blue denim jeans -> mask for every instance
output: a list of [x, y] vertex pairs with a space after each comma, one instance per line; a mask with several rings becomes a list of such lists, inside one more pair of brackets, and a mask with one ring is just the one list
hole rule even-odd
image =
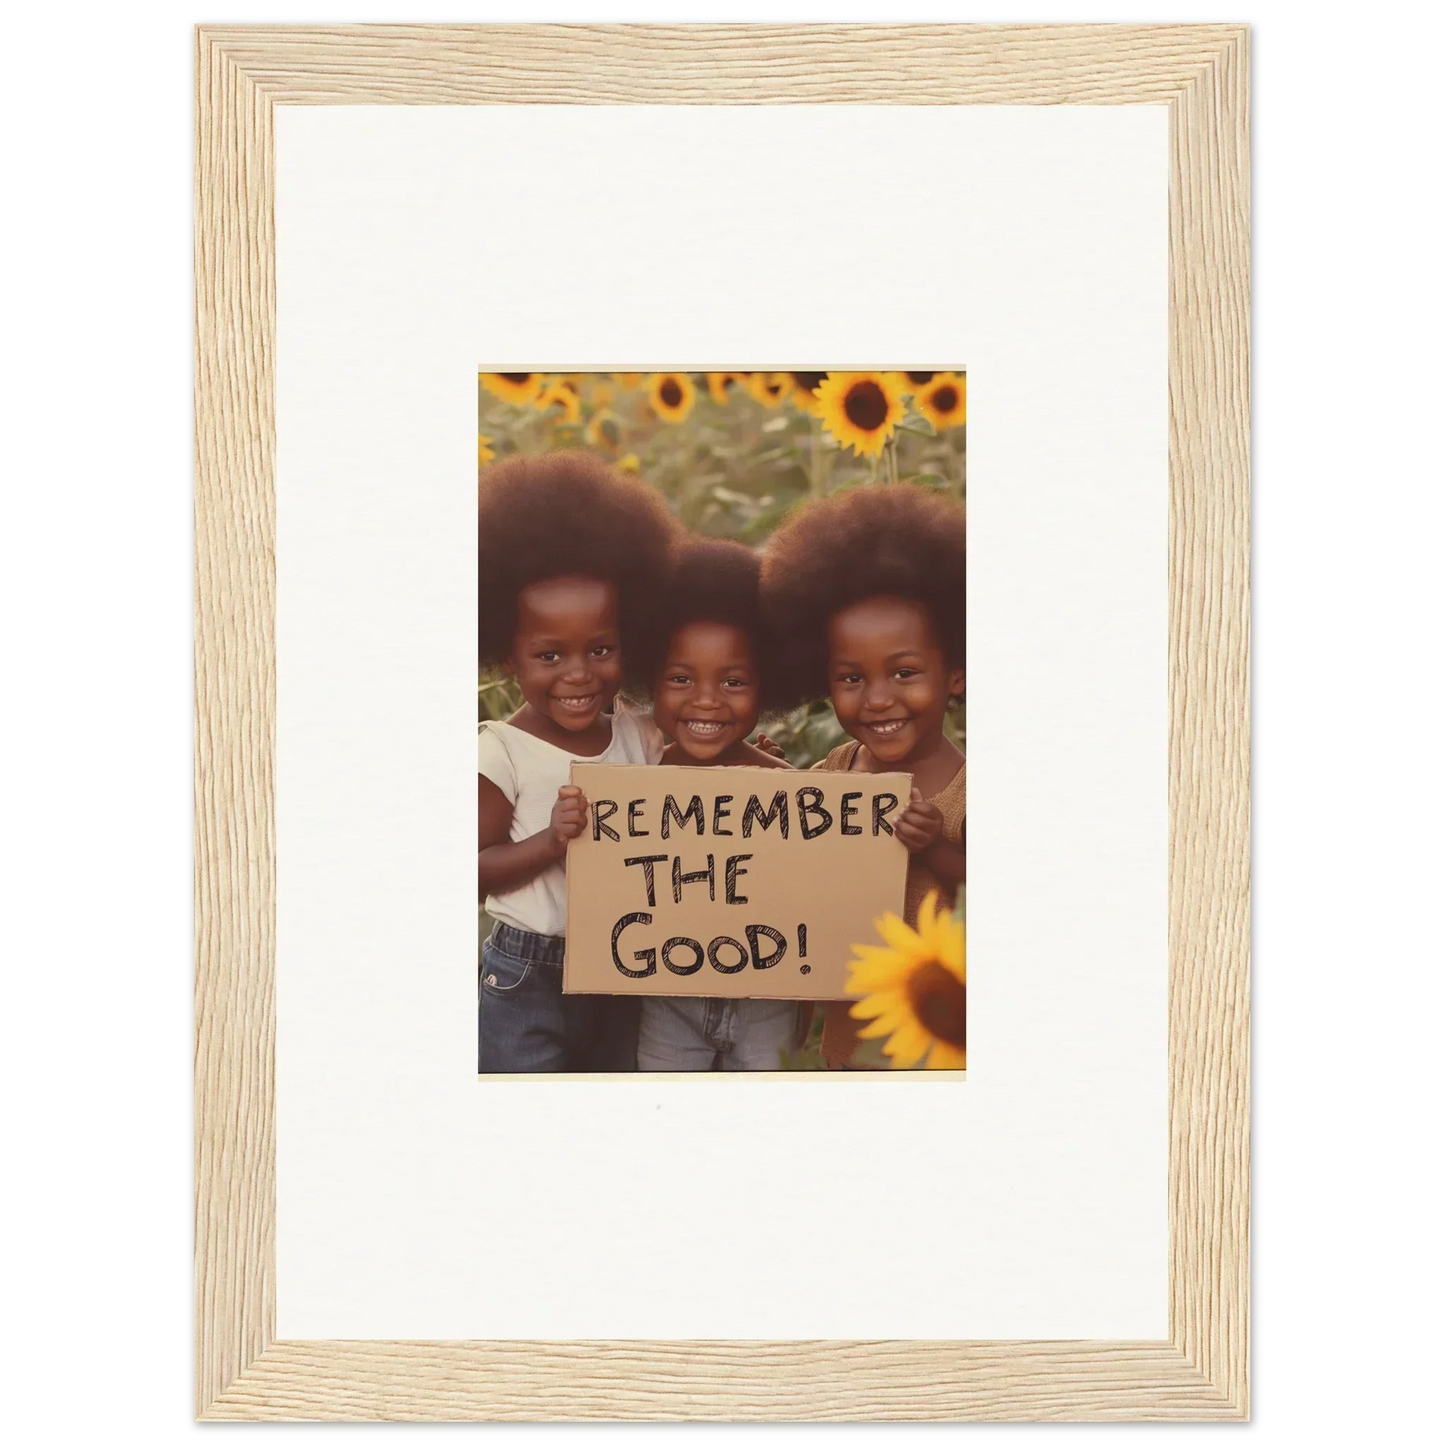
[[649, 998], [643, 1000], [636, 1064], [642, 1071], [779, 1070], [781, 1053], [793, 1047], [799, 1007], [794, 1001], [769, 999]]
[[481, 949], [478, 1022], [478, 1072], [484, 1074], [522, 1072], [607, 1072], [636, 1070], [637, 998], [562, 993], [563, 938], [535, 934], [497, 922]]

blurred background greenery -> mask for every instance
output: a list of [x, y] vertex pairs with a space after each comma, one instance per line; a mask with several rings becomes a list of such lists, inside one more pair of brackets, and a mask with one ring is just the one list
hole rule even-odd
[[[790, 510], [805, 499], [859, 485], [915, 485], [966, 499], [966, 416], [964, 372], [790, 373], [786, 372], [481, 374], [478, 382], [479, 465], [516, 453], [533, 454], [564, 447], [588, 446], [657, 489], [683, 524], [703, 535], [732, 538], [760, 549]], [[764, 729], [797, 768], [809, 767], [846, 739], [825, 697], [765, 723]], [[507, 718], [522, 704], [514, 685], [507, 678], [483, 675], [479, 680], [479, 720]], [[948, 729], [963, 746], [962, 712], [949, 716]]]

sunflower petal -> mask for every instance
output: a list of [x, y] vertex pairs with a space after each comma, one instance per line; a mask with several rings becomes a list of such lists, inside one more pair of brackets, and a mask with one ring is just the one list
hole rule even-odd
[[849, 1011], [849, 1017], [860, 1020], [872, 1018], [888, 1022], [890, 1026], [896, 1026], [914, 1016], [905, 996], [898, 994], [869, 995], [855, 1003]]
[[859, 456], [877, 456], [904, 416], [906, 389], [895, 372], [846, 373], [830, 371], [812, 392], [814, 413], [821, 419], [824, 430], [842, 446], [850, 448]]
[[890, 957], [884, 960], [851, 964], [848, 979], [848, 990], [855, 994], [903, 987], [918, 965], [915, 961]]
[[856, 958], [850, 961], [854, 967], [860, 964], [867, 966], [888, 964], [904, 967], [910, 967], [912, 961], [895, 949], [876, 945], [853, 944]]
[[942, 1040], [935, 1040], [927, 1062], [928, 1069], [953, 1069], [960, 1070], [966, 1068], [966, 1051]]
[[932, 942], [938, 910], [938, 890], [930, 890], [924, 898], [919, 908], [917, 930], [920, 939]]
[[951, 940], [962, 937], [962, 924], [951, 909], [944, 906], [940, 898], [937, 902], [931, 939], [937, 955], [947, 948]]
[[660, 420], [671, 425], [681, 424], [690, 412], [696, 398], [696, 386], [688, 373], [654, 373], [649, 377], [647, 386], [649, 404]]
[[911, 1068], [921, 1059], [932, 1041], [932, 1037], [917, 1021], [909, 1020], [883, 1045], [883, 1052], [894, 1060], [894, 1067]]
[[909, 1024], [910, 1020], [909, 1015], [902, 1013], [882, 1015], [857, 1030], [858, 1036], [866, 1038], [883, 1038], [888, 1037]]
[[915, 409], [928, 420], [936, 432], [966, 424], [966, 376], [948, 372], [935, 374], [927, 383], [916, 390], [913, 397]]
[[865, 996], [852, 1005], [849, 1011], [851, 1017], [859, 1019], [877, 1017], [895, 1011], [907, 1012], [907, 1005], [903, 995], [897, 992], [875, 992]]
[[966, 981], [965, 956], [965, 941], [963, 925], [960, 921], [951, 918], [944, 924], [937, 956], [940, 962], [958, 977], [962, 981]]
[[892, 948], [905, 955], [911, 960], [919, 960], [930, 956], [919, 935], [895, 914], [885, 913], [876, 922], [879, 933]]

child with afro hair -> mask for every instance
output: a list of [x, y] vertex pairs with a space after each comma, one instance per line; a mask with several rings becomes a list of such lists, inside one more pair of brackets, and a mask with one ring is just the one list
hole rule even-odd
[[653, 718], [660, 731], [672, 740], [661, 757], [664, 764], [785, 767], [776, 754], [747, 742], [762, 715], [783, 706], [776, 649], [762, 622], [760, 589], [761, 560], [753, 550], [736, 541], [689, 536], [680, 540], [671, 557], [668, 576], [653, 611], [644, 661], [646, 686], [653, 701]]
[[[760, 560], [748, 547], [733, 541], [692, 538], [678, 545], [658, 606], [647, 660], [655, 726], [670, 740], [660, 761], [683, 766], [744, 766], [787, 768], [787, 763], [747, 741], [762, 713], [778, 706], [778, 673], [774, 651], [760, 614]], [[794, 1044], [799, 1020], [798, 1005], [792, 1000], [686, 997], [647, 997], [642, 1004], [637, 1061], [640, 1070], [686, 1071], [778, 1069], [781, 1053]]]
[[568, 841], [583, 832], [588, 801], [569, 781], [570, 763], [579, 758], [612, 763], [648, 763], [660, 752], [632, 713], [611, 710], [624, 681], [636, 676], [644, 621], [665, 574], [676, 527], [664, 503], [652, 491], [585, 451], [563, 451], [508, 459], [484, 470], [479, 480], [479, 663], [514, 678], [525, 701], [506, 722], [483, 722], [479, 729], [478, 796], [478, 892], [496, 923], [482, 946], [478, 1033], [480, 1073], [635, 1068], [636, 999], [561, 993], [565, 939], [565, 858]]
[[[803, 506], [772, 536], [764, 562], [764, 601], [771, 625], [790, 638], [798, 696], [829, 695], [838, 721], [851, 738], [815, 765], [824, 770], [912, 773], [912, 800], [894, 823], [894, 832], [909, 852], [904, 919], [915, 927], [923, 899], [935, 892], [942, 907], [951, 907], [965, 876], [965, 775], [963, 754], [943, 730], [947, 709], [963, 698], [965, 681], [966, 523], [962, 505], [908, 484], [858, 487]], [[847, 1001], [825, 1006], [823, 1056], [830, 1065], [860, 1067], [887, 1061], [859, 1041]], [[956, 1021], [957, 1047], [964, 1047], [962, 1018]]]

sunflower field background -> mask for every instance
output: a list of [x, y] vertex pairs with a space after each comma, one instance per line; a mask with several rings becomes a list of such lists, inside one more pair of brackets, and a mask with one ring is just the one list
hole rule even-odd
[[[861, 485], [916, 485], [966, 500], [966, 377], [958, 372], [481, 373], [478, 388], [479, 465], [508, 456], [583, 445], [655, 486], [684, 525], [703, 535], [735, 539], [760, 549], [791, 509], [806, 499]], [[767, 723], [765, 730], [797, 768], [809, 767], [845, 738], [826, 697]], [[510, 680], [483, 675], [479, 680], [479, 720], [508, 717], [522, 702]], [[962, 717], [948, 723], [961, 747]]]
[[[506, 456], [582, 446], [592, 449], [657, 489], [683, 524], [699, 534], [734, 539], [761, 550], [776, 527], [802, 501], [859, 485], [923, 486], [966, 502], [966, 376], [962, 369], [944, 372], [480, 373], [478, 389], [479, 467]], [[810, 767], [846, 738], [826, 697], [767, 721], [764, 729], [798, 769]], [[523, 701], [510, 679], [479, 676], [479, 720], [509, 718]], [[805, 1042], [780, 1062], [790, 1069], [822, 1069], [820, 1009]], [[944, 724], [960, 747], [965, 745], [961, 711]], [[938, 1066], [958, 1066], [944, 1048]]]

